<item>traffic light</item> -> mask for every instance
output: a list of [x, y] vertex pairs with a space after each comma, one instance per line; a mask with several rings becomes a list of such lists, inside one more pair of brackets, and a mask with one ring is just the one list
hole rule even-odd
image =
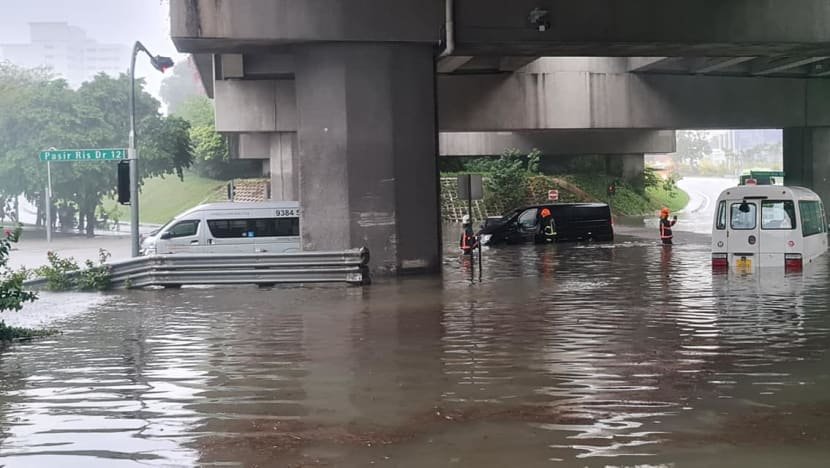
[[129, 161], [119, 161], [117, 168], [117, 181], [118, 203], [125, 205], [129, 205], [131, 200], [130, 195], [130, 165]]

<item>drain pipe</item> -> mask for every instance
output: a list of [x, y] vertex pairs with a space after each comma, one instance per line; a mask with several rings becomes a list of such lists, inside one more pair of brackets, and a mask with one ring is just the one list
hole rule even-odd
[[439, 56], [439, 58], [444, 58], [454, 53], [455, 49], [454, 13], [454, 0], [445, 0], [445, 5], [446, 9], [445, 14], [445, 45], [444, 49]]

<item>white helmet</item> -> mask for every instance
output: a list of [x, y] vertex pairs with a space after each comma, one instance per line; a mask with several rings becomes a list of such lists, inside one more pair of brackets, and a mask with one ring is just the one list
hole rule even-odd
[[471, 219], [469, 215], [464, 215], [462, 218], [462, 223], [465, 224], [469, 224], [471, 220]]

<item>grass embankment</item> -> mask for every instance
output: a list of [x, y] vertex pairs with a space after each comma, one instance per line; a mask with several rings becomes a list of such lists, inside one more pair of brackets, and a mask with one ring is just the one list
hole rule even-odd
[[[687, 193], [675, 186], [672, 190], [667, 191], [664, 187], [649, 187], [643, 192], [625, 184], [617, 184], [616, 194], [611, 201], [615, 214], [626, 215], [638, 215], [651, 214], [666, 206], [673, 212], [682, 210], [689, 203], [689, 197]], [[608, 202], [607, 187], [615, 180], [609, 177], [580, 175], [565, 176], [565, 178], [589, 194], [597, 201]]]
[[[140, 200], [140, 214], [142, 223], [160, 224], [165, 223], [179, 213], [202, 203], [225, 199], [222, 191], [228, 182], [201, 177], [191, 173], [185, 173], [183, 181], [174, 175], [146, 179], [141, 189]], [[104, 207], [107, 211], [111, 210], [114, 206], [118, 206], [119, 220], [125, 221], [129, 220], [129, 206], [119, 206], [114, 199], [104, 200]]]

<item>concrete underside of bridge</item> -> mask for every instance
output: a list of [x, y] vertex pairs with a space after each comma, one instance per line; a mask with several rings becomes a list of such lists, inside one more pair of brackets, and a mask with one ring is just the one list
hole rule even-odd
[[[642, 154], [673, 151], [674, 128], [806, 128], [830, 126], [830, 108], [819, 104], [830, 98], [830, 82], [779, 77], [777, 71], [818, 62], [830, 44], [830, 4], [823, 0], [802, 0], [795, 9], [788, 0], [725, 0], [714, 2], [695, 0], [586, 0], [579, 2], [563, 0], [454, 0], [453, 56], [436, 57], [448, 43], [444, 0], [171, 0], [171, 34], [179, 50], [193, 53], [208, 94], [215, 98], [217, 130], [231, 137], [237, 157], [261, 159], [272, 177], [274, 198], [299, 198], [304, 210], [304, 246], [320, 250], [369, 246], [376, 272], [436, 271], [441, 266], [437, 165], [439, 151], [446, 156], [493, 155], [510, 148], [542, 150], [552, 166], [577, 157], [606, 158], [611, 169], [626, 177], [642, 171]], [[787, 131], [790, 167], [827, 169], [812, 156], [824, 143], [822, 130]], [[633, 73], [659, 60], [621, 57], [678, 56], [700, 57], [687, 76]], [[770, 76], [703, 76], [699, 73], [746, 63], [744, 56], [797, 56], [748, 70]], [[578, 59], [537, 57], [578, 55], [608, 58]]]

